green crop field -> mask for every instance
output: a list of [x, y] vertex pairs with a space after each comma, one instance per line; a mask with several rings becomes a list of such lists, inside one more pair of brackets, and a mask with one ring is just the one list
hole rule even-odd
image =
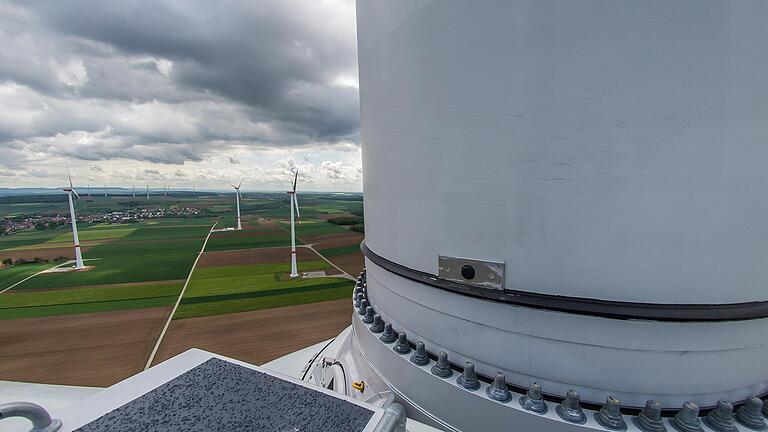
[[[124, 237], [133, 232], [137, 228], [112, 228], [90, 227], [83, 230], [78, 230], [78, 236], [80, 241], [114, 239]], [[49, 240], [49, 242], [63, 242], [72, 241], [72, 234], [69, 232], [65, 232]]]
[[[16, 265], [0, 268], [0, 291], [14, 284], [35, 273], [55, 265], [50, 263], [30, 263], [28, 264]], [[4, 302], [4, 297], [0, 297], [0, 304]]]
[[60, 227], [59, 229], [42, 231], [33, 231], [25, 232], [9, 236], [0, 237], [0, 249], [5, 249], [16, 248], [39, 244], [66, 233], [70, 236], [68, 240], [72, 241], [71, 232]]
[[27, 318], [66, 315], [101, 312], [116, 310], [137, 309], [155, 307], [172, 306], [178, 297], [174, 295], [172, 296], [121, 300], [85, 303], [62, 304], [46, 306], [38, 306], [19, 308], [0, 309], [0, 320]]
[[196, 225], [178, 226], [169, 225], [165, 226], [141, 226], [123, 238], [127, 241], [147, 240], [151, 241], [164, 240], [189, 239], [194, 238], [204, 238], [210, 229], [211, 225]]
[[[184, 318], [259, 309], [337, 299], [349, 294], [354, 284], [348, 280], [336, 277], [313, 278], [293, 280], [283, 278], [290, 270], [290, 264], [263, 264], [209, 267], [196, 269], [174, 319]], [[309, 271], [324, 270], [332, 268], [328, 263], [322, 260], [301, 263], [301, 271]]]
[[[94, 265], [93, 269], [86, 271], [43, 274], [29, 280], [16, 288], [21, 290], [68, 287], [180, 279], [186, 278], [206, 236], [201, 233], [200, 238], [168, 241], [132, 241], [124, 239], [114, 241], [93, 247], [84, 256], [86, 265]], [[157, 236], [163, 236], [159, 231]]]
[[326, 284], [315, 290], [307, 290], [300, 292], [291, 292], [284, 294], [275, 294], [265, 297], [260, 297], [190, 304], [181, 304], [173, 319], [180, 319], [214, 315], [248, 311], [296, 305], [342, 299], [351, 296], [354, 283], [341, 279], [346, 282], [346, 286], [336, 286], [332, 284]]
[[[274, 247], [281, 247], [290, 246], [290, 235], [284, 232], [276, 231], [277, 235], [268, 235], [246, 236], [248, 235], [212, 237], [210, 238], [206, 247], [206, 251], [221, 251], [253, 248]], [[297, 244], [301, 243], [297, 239]]]
[[[207, 296], [232, 293], [281, 289], [285, 288], [306, 286], [321, 283], [322, 279], [279, 280], [279, 275], [290, 273], [290, 264], [256, 264], [252, 265], [226, 266], [201, 268], [196, 270], [185, 293], [185, 297]], [[332, 268], [327, 262], [321, 260], [309, 262], [301, 262], [301, 271], [312, 271], [323, 270]]]
[[11, 290], [0, 298], [0, 310], [20, 308], [83, 303], [92, 303], [108, 301], [174, 296], [178, 295], [182, 287], [183, 283], [176, 281], [153, 284], [132, 285], [124, 286], [100, 286], [96, 287], [36, 292]]
[[[307, 221], [303, 221], [301, 224], [295, 224], [296, 236], [299, 237], [305, 237], [340, 233], [349, 232], [348, 230], [340, 226], [319, 220], [311, 220]], [[280, 222], [280, 225], [286, 230], [290, 231], [290, 223]]]

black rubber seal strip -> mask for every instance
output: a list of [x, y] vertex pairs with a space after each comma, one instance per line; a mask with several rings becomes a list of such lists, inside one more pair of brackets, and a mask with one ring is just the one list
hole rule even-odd
[[465, 295], [505, 303], [547, 310], [620, 319], [632, 319], [662, 321], [725, 321], [759, 319], [768, 317], [768, 302], [753, 302], [722, 304], [669, 304], [625, 302], [543, 294], [510, 289], [500, 290], [485, 289], [462, 283], [441, 279], [434, 275], [409, 268], [391, 261], [371, 251], [363, 240], [361, 247], [364, 256], [380, 267], [401, 277], [438, 288]]

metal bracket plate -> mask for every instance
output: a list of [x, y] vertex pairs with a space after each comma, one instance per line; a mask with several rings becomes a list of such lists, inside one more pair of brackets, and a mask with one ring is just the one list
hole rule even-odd
[[465, 258], [442, 256], [439, 256], [439, 269], [438, 278], [484, 288], [504, 291], [504, 276], [505, 264], [501, 262], [485, 261]]

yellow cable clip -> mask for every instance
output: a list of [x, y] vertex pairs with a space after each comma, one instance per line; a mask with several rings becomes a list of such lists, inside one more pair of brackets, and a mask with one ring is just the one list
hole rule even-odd
[[363, 392], [365, 388], [365, 384], [364, 381], [356, 381], [352, 383], [352, 388], [361, 392]]

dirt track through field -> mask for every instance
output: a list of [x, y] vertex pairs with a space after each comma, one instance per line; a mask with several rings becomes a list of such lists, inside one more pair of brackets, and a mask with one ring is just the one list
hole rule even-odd
[[170, 307], [164, 307], [52, 317], [3, 320], [0, 328], [0, 380], [22, 381], [43, 383], [106, 387], [141, 371], [166, 318], [170, 311]]
[[352, 311], [350, 299], [342, 299], [333, 301], [205, 317], [174, 320], [166, 334], [162, 345], [155, 359], [155, 364], [174, 356], [191, 348], [198, 348], [238, 359], [249, 363], [262, 364], [294, 351], [333, 337], [349, 325]]
[[[198, 263], [198, 267], [224, 266], [258, 264], [277, 264], [289, 262], [290, 256], [290, 247], [276, 247], [272, 248], [246, 249], [227, 251], [205, 252], [201, 257]], [[311, 250], [300, 246], [297, 250], [297, 259], [300, 261], [313, 261], [321, 259]]]

